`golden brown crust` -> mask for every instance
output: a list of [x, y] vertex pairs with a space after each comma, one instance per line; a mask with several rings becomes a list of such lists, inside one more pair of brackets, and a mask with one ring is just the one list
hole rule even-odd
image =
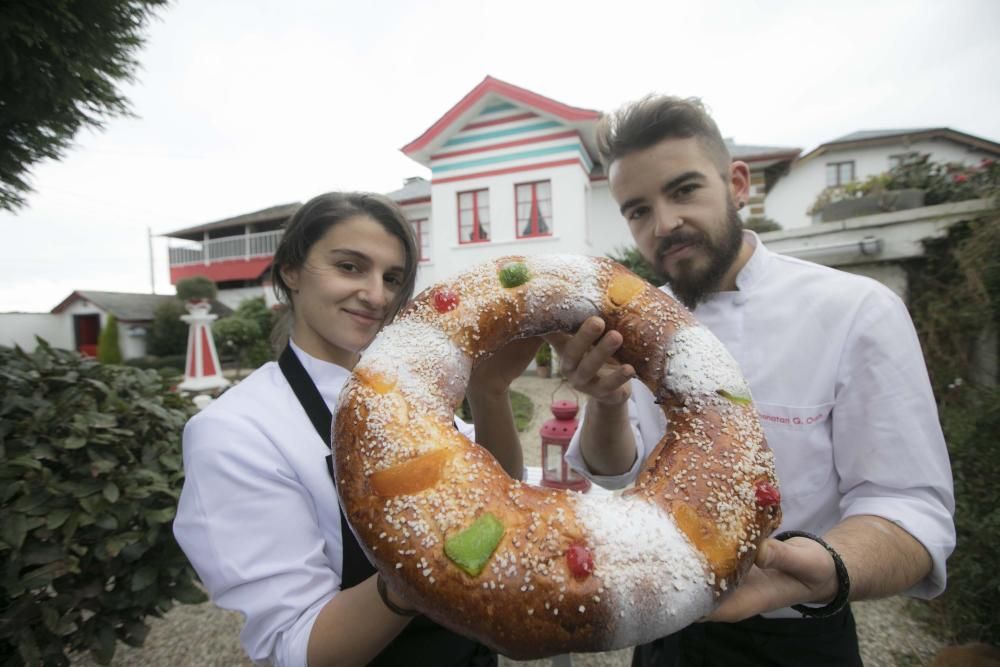
[[[761, 480], [777, 488], [771, 458], [753, 408], [714, 392], [685, 391], [684, 380], [667, 380], [679, 354], [697, 360], [697, 349], [678, 348], [679, 332], [697, 328], [692, 316], [675, 301], [607, 259], [513, 257], [481, 265], [451, 283], [427, 289], [371, 347], [342, 394], [335, 425], [337, 479], [341, 501], [359, 542], [386, 579], [412, 604], [441, 623], [518, 659], [572, 651], [608, 650], [652, 638], [696, 619], [747, 570], [759, 541], [778, 525], [780, 507], [760, 504], [754, 493]], [[579, 494], [535, 488], [510, 479], [489, 453], [465, 439], [450, 421], [472, 364], [497, 350], [510, 339], [555, 330], [572, 330], [591, 314], [599, 314], [626, 339], [619, 355], [662, 400], [671, 428], [644, 467], [634, 488], [615, 500], [623, 509], [620, 519]], [[465, 572], [445, 550], [445, 543], [487, 514], [503, 531], [480, 573]]]

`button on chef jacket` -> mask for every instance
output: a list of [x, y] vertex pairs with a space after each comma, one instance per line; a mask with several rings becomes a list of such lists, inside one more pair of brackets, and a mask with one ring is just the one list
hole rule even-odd
[[[308, 638], [318, 613], [342, 587], [343, 555], [339, 502], [327, 468], [328, 446], [321, 440], [276, 363], [270, 361], [189, 420], [183, 438], [185, 480], [174, 525], [175, 536], [218, 606], [243, 613], [246, 622], [241, 633], [241, 643], [252, 661], [283, 666], [305, 666]], [[341, 390], [350, 373], [343, 367], [311, 357], [293, 343], [292, 347], [334, 415]], [[473, 428], [459, 422], [461, 432], [474, 440]]]
[[[932, 572], [905, 594], [930, 598], [945, 589], [945, 562], [955, 545], [953, 488], [949, 461], [918, 339], [905, 306], [895, 294], [877, 281], [773, 253], [751, 231], [743, 234], [756, 249], [737, 277], [737, 290], [712, 294], [693, 311], [696, 319], [716, 335], [735, 358], [749, 384], [769, 446], [773, 449], [782, 498], [783, 521], [779, 530], [803, 530], [822, 535], [845, 518], [856, 515], [875, 515], [896, 523], [925, 546], [933, 561]], [[575, 470], [603, 486], [618, 489], [634, 481], [643, 462], [665, 433], [666, 420], [649, 389], [634, 379], [628, 409], [639, 456], [630, 471], [617, 477], [591, 475], [580, 451], [578, 429], [565, 458]], [[801, 614], [787, 608], [766, 615], [797, 618]]]

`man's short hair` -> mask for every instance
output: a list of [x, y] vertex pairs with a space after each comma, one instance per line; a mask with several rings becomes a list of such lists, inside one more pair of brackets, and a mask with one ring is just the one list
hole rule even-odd
[[651, 94], [637, 101], [626, 104], [612, 113], [602, 115], [597, 128], [597, 147], [606, 170], [615, 161], [630, 153], [648, 148], [667, 138], [681, 139], [695, 137], [699, 139], [707, 153], [723, 174], [727, 173], [731, 160], [731, 156], [714, 120], [710, 117], [700, 99]]

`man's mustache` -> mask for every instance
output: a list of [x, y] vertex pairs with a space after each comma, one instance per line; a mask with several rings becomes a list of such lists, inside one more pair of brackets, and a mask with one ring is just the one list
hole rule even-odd
[[696, 232], [676, 232], [659, 240], [656, 251], [656, 257], [658, 261], [662, 261], [663, 257], [673, 248], [680, 245], [694, 244], [698, 244], [702, 242], [702, 236]]

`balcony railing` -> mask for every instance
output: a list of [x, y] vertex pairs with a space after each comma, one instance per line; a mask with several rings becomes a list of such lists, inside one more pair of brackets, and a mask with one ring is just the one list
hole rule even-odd
[[204, 242], [192, 242], [185, 245], [168, 248], [170, 266], [201, 264], [239, 259], [247, 259], [273, 255], [283, 231], [277, 230], [209, 240]]

